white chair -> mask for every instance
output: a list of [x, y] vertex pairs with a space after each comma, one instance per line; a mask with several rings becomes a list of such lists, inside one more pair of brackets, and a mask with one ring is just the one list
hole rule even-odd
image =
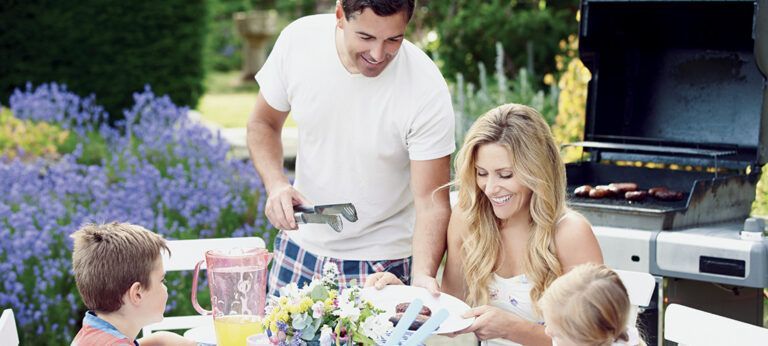
[[613, 269], [619, 276], [627, 291], [631, 305], [642, 307], [648, 307], [652, 297], [655, 286], [655, 279], [651, 274], [642, 272], [619, 270]]
[[13, 311], [10, 309], [5, 309], [0, 317], [0, 344], [7, 346], [19, 346], [19, 339], [17, 330]]
[[683, 345], [707, 346], [712, 345], [738, 345], [742, 346], [759, 345], [768, 345], [768, 329], [677, 304], [671, 304], [665, 308], [664, 323], [664, 339]]
[[[170, 240], [166, 242], [171, 252], [171, 257], [167, 254], [163, 253], [163, 261], [165, 272], [178, 271], [186, 271], [193, 270], [197, 262], [205, 258], [205, 252], [209, 250], [224, 250], [234, 248], [265, 248], [265, 242], [260, 237], [243, 237], [239, 238], [224, 238], [204, 239], [182, 240]], [[160, 322], [146, 326], [142, 330], [143, 335], [146, 336], [156, 331], [163, 330], [172, 330], [187, 329], [210, 324], [212, 325], [212, 318], [209, 316], [193, 315], [195, 316], [180, 316], [166, 317]], [[187, 298], [192, 292], [184, 292]]]
[[655, 287], [655, 279], [651, 274], [642, 272], [620, 270], [614, 269], [622, 281], [627, 291], [631, 307], [628, 324], [631, 326], [636, 326], [639, 312], [643, 309], [649, 306]]

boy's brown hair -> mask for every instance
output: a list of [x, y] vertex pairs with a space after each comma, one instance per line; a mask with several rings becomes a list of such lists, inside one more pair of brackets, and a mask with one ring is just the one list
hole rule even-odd
[[74, 239], [74, 248], [72, 258], [73, 268], [77, 287], [87, 309], [103, 312], [114, 312], [122, 306], [122, 297], [134, 282], [139, 282], [145, 289], [150, 287], [150, 274], [154, 267], [156, 261], [160, 259], [162, 249], [170, 253], [164, 239], [159, 235], [140, 226], [126, 223], [113, 222], [106, 224], [86, 224], [70, 236]]

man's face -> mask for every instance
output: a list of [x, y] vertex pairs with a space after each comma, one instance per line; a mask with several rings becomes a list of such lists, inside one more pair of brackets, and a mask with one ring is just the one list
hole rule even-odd
[[402, 43], [407, 24], [407, 20], [405, 11], [384, 17], [376, 15], [369, 7], [352, 15], [349, 20], [346, 19], [340, 6], [337, 6], [336, 14], [338, 21], [338, 26], [343, 32], [343, 50], [338, 53], [347, 55], [341, 58], [350, 73], [360, 73], [367, 77], [376, 77], [381, 73], [396, 55]]

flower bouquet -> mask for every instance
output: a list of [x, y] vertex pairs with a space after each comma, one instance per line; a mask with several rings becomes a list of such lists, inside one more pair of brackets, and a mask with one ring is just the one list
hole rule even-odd
[[273, 298], [268, 302], [263, 323], [270, 340], [274, 345], [318, 345], [322, 346], [337, 345], [375, 345], [382, 342], [394, 326], [384, 314], [384, 310], [379, 309], [360, 297], [361, 288], [352, 281], [349, 287], [338, 287], [338, 268], [332, 264], [326, 264], [323, 269], [323, 277], [314, 279], [310, 284], [300, 288], [294, 283], [280, 289], [281, 298]]

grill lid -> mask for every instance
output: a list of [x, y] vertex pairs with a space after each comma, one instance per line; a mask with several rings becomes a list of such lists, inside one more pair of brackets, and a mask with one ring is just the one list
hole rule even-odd
[[642, 1], [582, 0], [579, 56], [593, 75], [589, 83], [585, 127], [585, 149], [600, 159], [662, 162], [743, 169], [749, 166], [756, 170], [768, 161], [768, 94], [766, 75], [768, 68], [768, 0], [744, 1]]

